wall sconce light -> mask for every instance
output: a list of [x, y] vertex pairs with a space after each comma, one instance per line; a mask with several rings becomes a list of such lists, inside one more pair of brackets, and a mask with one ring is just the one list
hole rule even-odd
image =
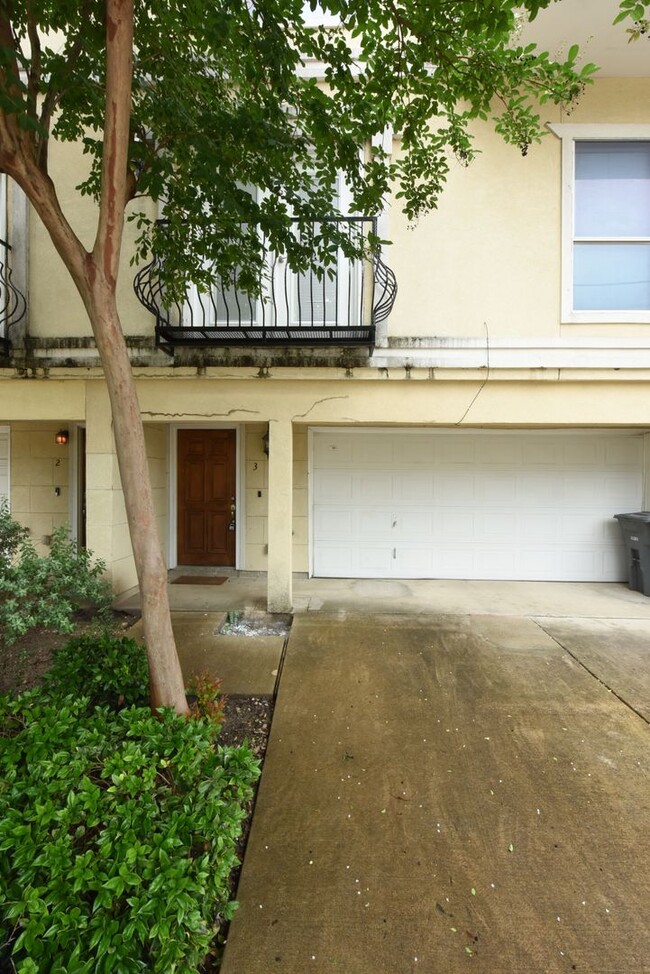
[[269, 430], [262, 436], [262, 445], [264, 454], [268, 457], [269, 455]]
[[68, 444], [69, 440], [69, 431], [66, 429], [61, 429], [56, 433], [55, 440], [56, 444], [62, 446]]

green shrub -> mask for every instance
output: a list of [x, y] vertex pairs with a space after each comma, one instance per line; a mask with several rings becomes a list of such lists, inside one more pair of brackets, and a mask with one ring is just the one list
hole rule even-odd
[[0, 573], [4, 570], [5, 566], [10, 565], [16, 556], [22, 543], [26, 541], [29, 534], [28, 529], [11, 518], [7, 499], [3, 497], [0, 501]]
[[100, 616], [108, 614], [111, 603], [110, 589], [103, 578], [106, 568], [101, 561], [93, 562], [91, 553], [71, 540], [65, 527], [60, 527], [53, 532], [49, 554], [42, 556], [37, 554], [26, 530], [17, 524], [10, 516], [6, 502], [0, 503], [0, 639], [8, 645], [33, 628], [44, 628], [62, 632], [71, 632], [74, 628], [72, 618], [76, 608], [85, 603], [92, 603]]
[[90, 709], [88, 698], [62, 697], [40, 688], [16, 698], [0, 698], [0, 929], [6, 932], [0, 958], [21, 974], [99, 974], [149, 971], [157, 974], [192, 971], [199, 965], [221, 920], [231, 915], [234, 904], [228, 902], [228, 876], [236, 863], [235, 846], [259, 767], [248, 749], [214, 746], [214, 727], [204, 719], [188, 720], [167, 710], [154, 717], [148, 709], [128, 708], [115, 713], [107, 707]]
[[149, 697], [149, 682], [147, 657], [144, 647], [131, 638], [115, 636], [106, 631], [86, 633], [70, 639], [54, 653], [52, 666], [44, 681], [53, 693], [74, 693], [88, 697], [91, 705], [107, 705], [113, 709], [131, 705], [146, 705]]

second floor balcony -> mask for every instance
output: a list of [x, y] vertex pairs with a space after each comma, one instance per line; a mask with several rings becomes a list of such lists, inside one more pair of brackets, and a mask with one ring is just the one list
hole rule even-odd
[[[350, 258], [339, 250], [333, 263], [326, 269], [314, 269], [300, 273], [292, 272], [283, 257], [266, 250], [263, 243], [265, 258], [258, 296], [252, 295], [239, 288], [236, 271], [228, 281], [220, 280], [208, 293], [191, 288], [182, 302], [166, 300], [159, 261], [155, 259], [139, 271], [133, 284], [139, 301], [156, 317], [156, 341], [159, 346], [171, 353], [176, 346], [207, 347], [242, 346], [374, 346], [377, 325], [388, 317], [395, 301], [397, 286], [395, 276], [376, 250], [363, 258]], [[364, 217], [332, 217], [355, 247], [360, 250], [370, 234], [376, 236], [376, 219]]]
[[22, 293], [16, 288], [11, 279], [10, 257], [11, 247], [5, 240], [0, 239], [0, 355], [8, 355], [10, 350], [10, 336], [9, 332], [10, 326], [21, 320], [26, 312], [26, 300]]

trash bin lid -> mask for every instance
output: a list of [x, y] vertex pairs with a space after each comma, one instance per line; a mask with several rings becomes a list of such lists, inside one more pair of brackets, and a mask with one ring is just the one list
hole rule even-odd
[[627, 519], [633, 521], [645, 523], [650, 523], [650, 511], [640, 511], [642, 512], [626, 513], [614, 515], [615, 519]]

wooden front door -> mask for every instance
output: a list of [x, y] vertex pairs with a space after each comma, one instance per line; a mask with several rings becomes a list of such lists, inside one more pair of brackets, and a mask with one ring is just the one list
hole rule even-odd
[[178, 561], [179, 565], [235, 566], [236, 512], [236, 430], [193, 429], [178, 431]]

